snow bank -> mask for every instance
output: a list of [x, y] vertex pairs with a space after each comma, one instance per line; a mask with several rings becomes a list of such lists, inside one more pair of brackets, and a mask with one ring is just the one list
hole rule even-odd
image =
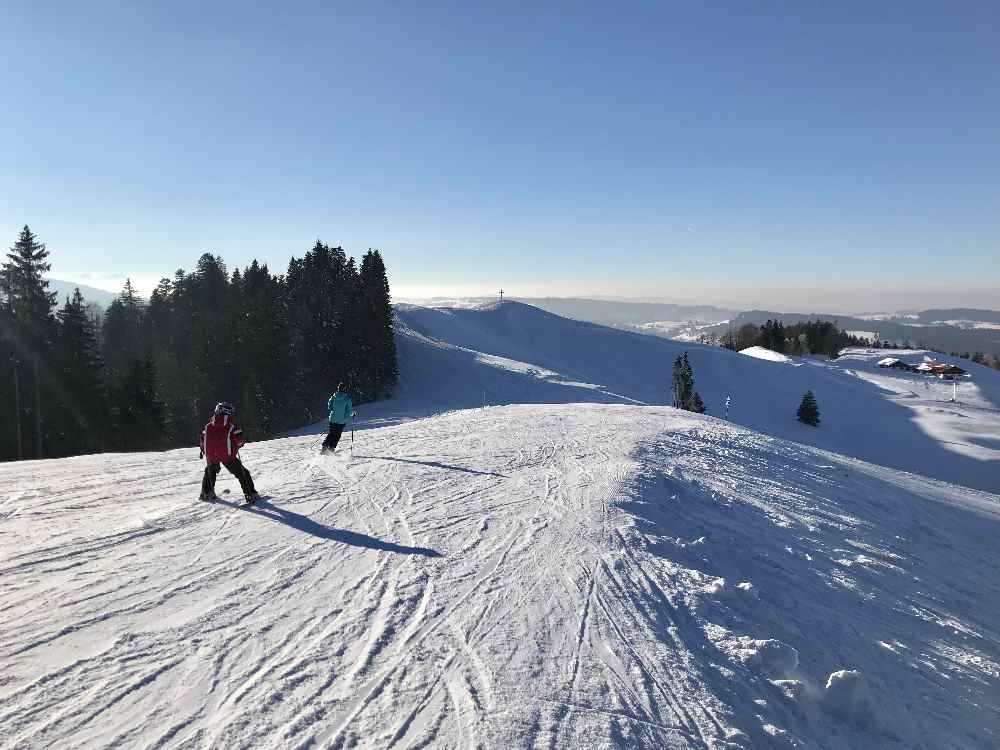
[[822, 708], [832, 715], [849, 723], [866, 732], [897, 739], [906, 733], [906, 728], [899, 723], [907, 719], [901, 717], [893, 699], [885, 689], [860, 671], [854, 670], [839, 670], [830, 674], [820, 701]]
[[[743, 582], [739, 583], [734, 587], [728, 587], [725, 579], [720, 577], [713, 580], [704, 588], [704, 593], [710, 596], [723, 597], [745, 597], [750, 599], [754, 599], [758, 598], [758, 593], [753, 584], [749, 582]], [[701, 537], [689, 543], [692, 545], [705, 544], [705, 538]]]
[[760, 346], [753, 346], [740, 351], [740, 354], [762, 360], [790, 364], [797, 364], [793, 358]]
[[775, 678], [786, 677], [790, 675], [797, 669], [799, 662], [799, 655], [797, 650], [793, 647], [774, 639], [751, 640], [741, 654], [741, 658], [745, 664], [759, 668], [767, 676]]

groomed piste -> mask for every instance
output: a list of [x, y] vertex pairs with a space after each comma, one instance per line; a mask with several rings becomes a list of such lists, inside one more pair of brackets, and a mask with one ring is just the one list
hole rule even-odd
[[[1000, 579], [997, 575], [1000, 497], [665, 406], [630, 403], [525, 403], [447, 410], [445, 394], [430, 389], [414, 366], [396, 401], [373, 409], [333, 457], [318, 457], [315, 433], [250, 444], [242, 453], [265, 499], [253, 510], [237, 507], [238, 485], [223, 474], [221, 503], [198, 503], [198, 449], [0, 464], [0, 747], [243, 747], [988, 748], [1000, 744]], [[646, 400], [624, 382], [522, 353], [522, 359], [416, 331], [406, 322], [405, 357], [426, 348], [485, 369], [467, 399], [486, 382], [532, 384]], [[726, 353], [755, 367], [808, 370]], [[695, 372], [710, 382], [710, 360], [701, 358]]]

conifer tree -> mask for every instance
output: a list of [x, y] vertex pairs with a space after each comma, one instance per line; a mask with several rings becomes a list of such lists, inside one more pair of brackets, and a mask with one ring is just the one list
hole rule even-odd
[[694, 389], [694, 382], [693, 371], [686, 350], [683, 355], [676, 358], [674, 362], [672, 374], [673, 407], [697, 413], [704, 413], [705, 405], [699, 394]]
[[57, 324], [52, 312], [56, 295], [48, 290], [49, 283], [42, 275], [51, 269], [44, 243], [39, 242], [26, 224], [0, 269], [0, 294], [8, 320], [4, 334], [22, 371], [30, 374], [31, 389], [23, 388], [21, 401], [22, 411], [17, 417], [24, 417], [23, 451], [28, 455], [28, 446], [33, 446], [36, 457], [41, 458], [44, 454], [45, 429], [42, 417], [42, 405], [49, 400]]
[[682, 407], [687, 410], [691, 410], [690, 408], [693, 396], [693, 386], [694, 380], [693, 375], [693, 371], [689, 362], [687, 350], [685, 351], [682, 360], [682, 371], [681, 375], [683, 390]]
[[116, 297], [106, 310], [102, 327], [102, 354], [113, 377], [122, 377], [130, 360], [141, 357], [146, 349], [142, 342], [143, 319], [145, 309], [144, 302], [132, 285], [130, 279], [126, 279], [122, 292]]
[[398, 378], [391, 300], [385, 266], [379, 251], [370, 249], [363, 257], [360, 274], [360, 329], [363, 335], [365, 349], [369, 361], [364, 364], [367, 380], [367, 396], [371, 399], [378, 399], [390, 393]]
[[799, 421], [811, 426], [818, 426], [820, 421], [820, 415], [817, 402], [811, 390], [809, 390], [804, 395], [797, 411], [797, 417]]
[[672, 394], [672, 404], [674, 408], [682, 408], [684, 401], [684, 369], [682, 357], [678, 355], [674, 362], [672, 370], [671, 392]]
[[85, 300], [77, 288], [72, 299], [68, 299], [57, 315], [60, 324], [56, 357], [58, 364], [56, 398], [52, 421], [54, 425], [53, 450], [57, 455], [69, 455], [85, 452], [96, 452], [104, 447], [108, 408], [103, 381], [103, 366], [93, 322], [88, 316]]
[[154, 450], [165, 446], [165, 422], [164, 405], [160, 399], [154, 360], [148, 355], [144, 358], [130, 360], [123, 378], [115, 393], [116, 437], [122, 450], [130, 451]]
[[[234, 343], [232, 336], [226, 325], [226, 311], [231, 291], [228, 272], [222, 258], [205, 252], [199, 259], [194, 273], [187, 278], [187, 293], [191, 305], [189, 309], [193, 361], [206, 378], [210, 390], [216, 393], [230, 392], [234, 389], [233, 374], [231, 367]], [[226, 400], [234, 400], [234, 395]]]
[[40, 243], [26, 224], [7, 256], [7, 260], [0, 269], [0, 293], [13, 315], [28, 334], [35, 336], [44, 336], [49, 343], [54, 330], [52, 310], [56, 303], [56, 293], [48, 291], [49, 282], [42, 276], [51, 269], [45, 244]]
[[703, 414], [705, 411], [705, 406], [703, 400], [697, 392], [694, 392], [690, 403], [690, 407], [688, 410], [696, 413]]

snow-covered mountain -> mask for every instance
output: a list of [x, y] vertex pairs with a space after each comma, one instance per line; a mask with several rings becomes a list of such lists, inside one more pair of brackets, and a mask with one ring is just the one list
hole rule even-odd
[[[774, 362], [702, 345], [677, 342], [562, 318], [520, 303], [511, 302], [474, 309], [443, 309], [397, 306], [402, 381], [399, 402], [380, 405], [375, 412], [398, 410], [402, 414], [494, 404], [591, 402], [604, 403], [669, 404], [671, 368], [675, 358], [687, 351], [695, 373], [695, 384], [712, 416], [724, 416], [726, 397], [730, 395], [729, 420], [756, 430], [879, 464], [994, 492], [1000, 489], [1000, 372], [960, 359], [972, 376], [959, 382], [956, 403], [952, 403], [953, 384], [916, 374], [887, 371], [876, 365], [886, 354], [880, 350], [852, 350], [836, 361], [810, 357]], [[806, 389], [814, 391], [823, 419], [819, 429], [802, 425], [794, 414]], [[919, 362], [926, 351], [893, 352]]]
[[62, 306], [66, 299], [71, 297], [77, 287], [87, 302], [96, 304], [103, 308], [108, 307], [117, 295], [104, 290], [70, 281], [49, 278], [49, 291], [57, 294], [57, 305]]
[[[709, 330], [737, 316], [740, 312], [708, 305], [688, 305], [630, 300], [581, 298], [543, 297], [539, 298], [510, 298], [515, 301], [567, 318], [595, 323], [621, 329], [683, 341], [697, 341]], [[475, 309], [486, 307], [496, 303], [496, 297], [467, 297], [460, 298], [405, 299], [398, 300], [406, 304], [432, 308]]]
[[[253, 509], [196, 500], [203, 465], [194, 448], [155, 454], [103, 455], [0, 466], [0, 747], [285, 748], [835, 748], [991, 748], [1000, 745], [1000, 496], [927, 477], [953, 475], [987, 485], [998, 445], [980, 425], [996, 418], [996, 383], [978, 372], [959, 388], [959, 404], [944, 404], [950, 385], [881, 371], [864, 351], [839, 361], [778, 360], [689, 345], [697, 386], [716, 416], [725, 393], [734, 394], [730, 421], [661, 406], [678, 343], [567, 321], [520, 304], [471, 311], [398, 310], [401, 387], [395, 401], [362, 407], [362, 421], [333, 457], [318, 457], [316, 433], [251, 444], [242, 453], [266, 499]], [[817, 394], [824, 422], [814, 430], [791, 416], [806, 386]], [[224, 473], [218, 489], [238, 493], [236, 481]], [[865, 453], [887, 459], [890, 468], [858, 459]]]

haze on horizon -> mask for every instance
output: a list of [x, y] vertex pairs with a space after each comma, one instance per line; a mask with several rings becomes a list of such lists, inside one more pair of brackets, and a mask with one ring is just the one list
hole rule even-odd
[[0, 83], [8, 102], [19, 103], [1, 122], [0, 227], [6, 247], [27, 222], [52, 252], [53, 276], [117, 292], [127, 275], [144, 291], [207, 251], [222, 255], [232, 269], [257, 258], [279, 272], [318, 238], [358, 255], [370, 246], [383, 250], [395, 298], [491, 295], [502, 286], [515, 296], [607, 296], [778, 310], [859, 312], [946, 307], [1000, 307], [1000, 6], [985, 3], [923, 4], [889, 8], [854, 2], [833, 7], [668, 9], [654, 3], [622, 12], [597, 3], [506, 11], [435, 2], [412, 9], [382, 4], [293, 3], [277, 8], [183, 2], [136, 5], [17, 2], [8, 7], [0, 38], [5, 57]]

